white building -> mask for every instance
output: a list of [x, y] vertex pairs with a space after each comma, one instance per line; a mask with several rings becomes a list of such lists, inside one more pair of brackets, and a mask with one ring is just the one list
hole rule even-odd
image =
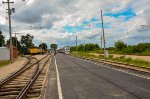
[[10, 60], [10, 53], [9, 48], [4, 47], [0, 47], [0, 61], [6, 61]]

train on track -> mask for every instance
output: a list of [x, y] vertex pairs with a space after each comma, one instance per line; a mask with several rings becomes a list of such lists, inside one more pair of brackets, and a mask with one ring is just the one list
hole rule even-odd
[[24, 55], [28, 54], [32, 54], [33, 55], [38, 54], [42, 54], [47, 53], [47, 51], [42, 49], [38, 47], [26, 48], [27, 47], [23, 48], [23, 54], [26, 54]]

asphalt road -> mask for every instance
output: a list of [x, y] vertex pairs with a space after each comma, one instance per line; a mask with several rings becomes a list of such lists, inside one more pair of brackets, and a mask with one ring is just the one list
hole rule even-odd
[[55, 56], [57, 57], [53, 57], [51, 65], [50, 70], [48, 85], [45, 97], [45, 99], [150, 99], [150, 80], [142, 78], [126, 73], [115, 70], [105, 67], [101, 64], [95, 64], [75, 58], [71, 56], [60, 54], [59, 54]]

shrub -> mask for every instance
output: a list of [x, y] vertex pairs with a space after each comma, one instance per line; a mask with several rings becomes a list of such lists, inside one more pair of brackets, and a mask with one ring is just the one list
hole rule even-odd
[[127, 47], [127, 46], [123, 41], [119, 40], [116, 42], [115, 43], [115, 48], [119, 51], [123, 50], [122, 49]]
[[125, 56], [121, 56], [118, 58], [122, 59], [125, 59]]
[[109, 58], [113, 58], [113, 55], [109, 55]]
[[125, 61], [128, 62], [132, 60], [131, 58], [125, 58]]

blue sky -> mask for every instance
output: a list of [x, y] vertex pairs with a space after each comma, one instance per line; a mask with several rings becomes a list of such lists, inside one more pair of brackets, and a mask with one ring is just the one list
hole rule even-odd
[[[81, 32], [85, 30], [89, 30], [91, 28], [99, 28], [103, 27], [101, 25], [101, 19], [99, 18], [94, 17], [89, 20], [84, 20], [81, 24], [80, 26], [70, 26], [68, 25], [64, 26], [64, 30], [69, 33], [72, 33]], [[124, 21], [128, 21], [133, 18], [137, 16], [136, 15], [133, 9], [134, 8], [129, 7], [121, 11], [114, 13], [108, 12], [110, 13], [105, 13], [103, 14], [104, 18], [106, 16], [113, 17], [117, 19], [117, 18], [119, 19], [120, 17], [124, 17]], [[104, 28], [111, 28], [111, 23], [105, 22], [104, 23]]]
[[[26, 0], [23, 2], [20, 0], [15, 0], [15, 3], [10, 7], [14, 7], [16, 9], [15, 13], [12, 14], [12, 32], [23, 33], [30, 33], [34, 35], [34, 36], [39, 35], [41, 36], [39, 37], [35, 37], [35, 39], [41, 41], [45, 41], [45, 39], [48, 39], [47, 43], [58, 43], [59, 39], [63, 39], [65, 44], [66, 41], [70, 42], [75, 40], [70, 37], [74, 37], [75, 33], [80, 34], [80, 38], [79, 38], [81, 41], [88, 37], [100, 32], [101, 30], [101, 26], [100, 11], [103, 10], [104, 22], [104, 26], [106, 35], [106, 39], [109, 39], [108, 43], [107, 41], [108, 46], [113, 46], [112, 43], [113, 42], [120, 39], [126, 40], [126, 35], [129, 37], [135, 36], [139, 36], [140, 34], [144, 34], [145, 37], [149, 37], [147, 36], [150, 35], [150, 28], [145, 28], [148, 30], [144, 31], [144, 29], [138, 32], [138, 27], [139, 29], [142, 24], [146, 25], [150, 25], [150, 10], [149, 3], [150, 5], [150, 0], [94, 0], [51, 0], [51, 2], [48, 1], [50, 0], [44, 0], [44, 2], [41, 0], [30, 0]], [[4, 9], [7, 9], [7, 6], [0, 3], [0, 28], [6, 37], [10, 37], [9, 36], [8, 30], [7, 32], [4, 27], [8, 28], [8, 20], [7, 22], [6, 18], [8, 15]], [[29, 26], [39, 27], [38, 26], [44, 27], [48, 27], [50, 28], [46, 28], [37, 30], [31, 29], [33, 30], [25, 29]], [[131, 40], [127, 43], [129, 44], [133, 44], [133, 40], [138, 43], [141, 39], [142, 38], [138, 38], [136, 39], [130, 38]], [[99, 41], [99, 37], [95, 37], [92, 42], [97, 42], [98, 39]], [[150, 41], [148, 38], [144, 38], [147, 39], [144, 41]], [[34, 43], [39, 44], [39, 43], [35, 41]], [[128, 33], [129, 34], [124, 35], [124, 33]]]
[[116, 18], [118, 18], [122, 16], [126, 17], [123, 19], [126, 21], [130, 20], [130, 19], [135, 17], [136, 15], [133, 9], [134, 8], [129, 7], [127, 8], [122, 11], [115, 13], [105, 13], [104, 16], [108, 16]]
[[[92, 28], [101, 28], [102, 27], [100, 19], [94, 18], [91, 19], [87, 21], [87, 20], [82, 22], [81, 25], [76, 26], [72, 26], [68, 25], [64, 26], [64, 30], [69, 33], [74, 33], [81, 32], [85, 30], [90, 30]], [[104, 23], [104, 28], [110, 28], [110, 23]]]

